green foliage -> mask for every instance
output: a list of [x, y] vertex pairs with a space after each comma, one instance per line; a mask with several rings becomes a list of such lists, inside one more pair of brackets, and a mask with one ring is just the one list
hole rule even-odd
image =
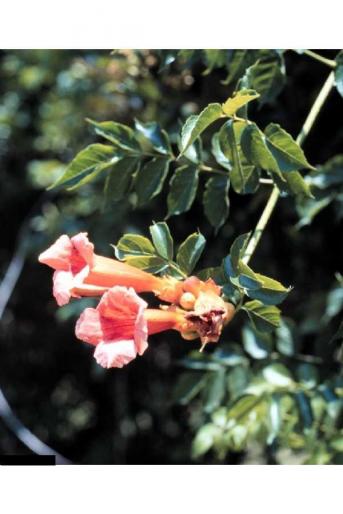
[[195, 198], [198, 186], [199, 172], [198, 168], [192, 164], [181, 166], [176, 169], [170, 181], [170, 188], [167, 200], [168, 208], [168, 217], [174, 215], [178, 215], [189, 210], [191, 207]]
[[343, 187], [343, 155], [339, 154], [331, 158], [323, 165], [319, 166], [306, 177], [306, 181], [314, 194], [309, 198], [299, 198], [297, 202], [297, 209], [300, 219], [297, 226], [300, 227], [311, 224], [315, 216], [331, 203], [339, 205], [342, 199]]
[[231, 117], [235, 115], [239, 109], [240, 109], [248, 103], [256, 99], [261, 95], [252, 89], [241, 89], [233, 94], [233, 96], [229, 98], [222, 106], [222, 109], [225, 115]]
[[186, 239], [180, 246], [176, 256], [176, 261], [180, 268], [188, 275], [192, 272], [201, 256], [205, 246], [206, 241], [203, 235], [199, 233], [194, 233], [187, 237]]
[[180, 152], [180, 156], [186, 151], [188, 147], [194, 143], [194, 142], [208, 126], [218, 119], [223, 115], [223, 110], [221, 105], [217, 103], [212, 103], [207, 106], [199, 115], [193, 115], [188, 118], [183, 127], [181, 133]]
[[343, 96], [343, 51], [340, 51], [336, 58], [336, 61], [337, 65], [335, 71], [335, 77], [336, 87], [340, 95]]
[[126, 234], [120, 238], [117, 244], [113, 245], [116, 257], [120, 260], [124, 261], [131, 265], [139, 268], [154, 274], [157, 273], [169, 274], [180, 279], [191, 274], [201, 256], [205, 246], [206, 241], [203, 235], [199, 233], [194, 233], [187, 237], [185, 241], [181, 243], [176, 254], [176, 262], [173, 261], [174, 255], [174, 242], [168, 226], [165, 222], [158, 222], [150, 226], [151, 241], [147, 238], [138, 234]]
[[229, 177], [221, 176], [216, 176], [207, 180], [205, 188], [203, 200], [204, 208], [204, 214], [213, 227], [218, 231], [221, 226], [225, 223], [229, 214], [229, 199], [228, 195], [230, 183]]
[[260, 105], [262, 106], [266, 103], [273, 103], [285, 85], [285, 69], [283, 59], [281, 55], [275, 51], [262, 51], [260, 54], [260, 58], [251, 66], [247, 68], [243, 77], [242, 81], [247, 87], [251, 87], [259, 93], [260, 97]]
[[[294, 138], [281, 127], [302, 127], [296, 99], [308, 108], [320, 89], [320, 76], [310, 72], [311, 81], [303, 80], [312, 65], [311, 60], [288, 51], [264, 50], [208, 50], [128, 51], [113, 55], [88, 53], [69, 58], [49, 54], [4, 52], [2, 106], [0, 116], [1, 161], [5, 171], [2, 196], [4, 217], [19, 192], [28, 189], [16, 207], [16, 214], [29, 210], [33, 190], [51, 185], [59, 175], [56, 185], [70, 189], [68, 196], [54, 190], [31, 222], [39, 250], [60, 234], [88, 230], [99, 252], [106, 251], [105, 241], [118, 240], [115, 251], [118, 258], [153, 273], [166, 274], [182, 279], [192, 273], [221, 285], [224, 299], [236, 304], [235, 318], [225, 328], [218, 345], [208, 345], [204, 354], [186, 352], [194, 345], [175, 336], [175, 344], [160, 344], [138, 364], [141, 380], [148, 379], [153, 394], [142, 396], [130, 374], [118, 379], [118, 406], [128, 390], [135, 408], [117, 416], [112, 426], [111, 416], [101, 419], [102, 408], [96, 412], [102, 426], [110, 427], [120, 448], [114, 458], [128, 460], [136, 443], [134, 431], [146, 430], [146, 441], [157, 439], [156, 452], [170, 440], [169, 427], [175, 427], [175, 449], [157, 457], [168, 461], [185, 460], [185, 438], [194, 432], [193, 457], [203, 462], [244, 461], [258, 448], [261, 461], [287, 462], [287, 457], [308, 463], [337, 463], [343, 460], [342, 407], [342, 280], [333, 278], [341, 260], [337, 223], [343, 219], [342, 157], [339, 153], [341, 133], [334, 116], [319, 116], [315, 133], [306, 140], [306, 156]], [[235, 235], [253, 228], [274, 185], [281, 191], [277, 213], [264, 232], [258, 249], [248, 267], [246, 251], [252, 233], [237, 237], [228, 255], [228, 243]], [[187, 430], [179, 426], [178, 413], [168, 411], [168, 391], [175, 380], [175, 399], [189, 413]], [[140, 428], [140, 411], [162, 421], [160, 430]], [[335, 81], [338, 92], [342, 95], [342, 53], [336, 57]], [[37, 340], [64, 341], [59, 330], [54, 334], [38, 327]], [[75, 302], [58, 312], [63, 324], [77, 314]], [[93, 379], [80, 360], [79, 380], [87, 391]], [[61, 413], [56, 403], [61, 422], [60, 433], [66, 434], [70, 428], [67, 421], [77, 409]], [[151, 225], [149, 238], [145, 237], [147, 223], [168, 217], [176, 243], [191, 234], [181, 245], [174, 244], [168, 225], [163, 221]], [[176, 377], [169, 367], [175, 364], [175, 354], [184, 356], [177, 362], [187, 370]], [[294, 293], [279, 282], [254, 271], [261, 270], [294, 285]], [[28, 162], [27, 182], [16, 182], [23, 167], [18, 155]], [[101, 403], [113, 397], [106, 380], [101, 385]], [[340, 108], [338, 93], [329, 97], [331, 114]], [[295, 216], [300, 215], [297, 228], [309, 224], [320, 211], [321, 215], [305, 231], [294, 230]], [[25, 280], [12, 313], [27, 312], [20, 299]], [[111, 447], [103, 430], [99, 430], [99, 448]], [[13, 373], [26, 373], [19, 359]], [[51, 309], [44, 314], [51, 327]], [[277, 97], [286, 85], [282, 103]], [[80, 152], [65, 166], [74, 150]], [[287, 318], [280, 314], [284, 300]], [[206, 268], [198, 272], [199, 258]], [[157, 372], [151, 373], [150, 357]], [[8, 230], [15, 234], [18, 226], [11, 226]], [[104, 182], [105, 210], [101, 188]], [[26, 297], [32, 295], [33, 280]], [[29, 329], [25, 318], [25, 340]], [[37, 349], [47, 360], [41, 345]], [[308, 163], [323, 163], [315, 168]], [[24, 357], [32, 365], [30, 355]]]

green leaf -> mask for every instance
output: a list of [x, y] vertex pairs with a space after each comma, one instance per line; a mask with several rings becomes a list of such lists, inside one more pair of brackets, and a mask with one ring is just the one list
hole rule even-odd
[[280, 323], [280, 311], [277, 307], [273, 306], [267, 306], [257, 300], [253, 300], [245, 303], [242, 308], [247, 312], [252, 323], [256, 330], [263, 332], [268, 332], [278, 327]]
[[249, 355], [255, 359], [263, 359], [267, 358], [270, 353], [272, 348], [271, 339], [268, 334], [263, 333], [253, 330], [248, 326], [243, 327], [242, 335], [243, 345], [245, 350]]
[[291, 374], [286, 366], [280, 363], [273, 363], [264, 368], [262, 371], [263, 376], [267, 382], [277, 387], [292, 387], [294, 384]]
[[129, 127], [125, 125], [112, 121], [96, 122], [90, 119], [86, 120], [95, 128], [95, 132], [99, 135], [113, 143], [128, 152], [141, 153], [141, 148], [136, 138], [134, 131]]
[[227, 116], [231, 117], [236, 114], [237, 111], [242, 107], [253, 100], [257, 99], [261, 95], [252, 89], [242, 89], [239, 91], [234, 92], [233, 96], [227, 99], [225, 103], [222, 106], [223, 111]]
[[296, 378], [302, 385], [308, 389], [312, 389], [317, 385], [319, 380], [319, 376], [317, 368], [313, 365], [308, 363], [302, 363], [297, 366], [296, 373]]
[[262, 131], [254, 124], [247, 125], [244, 130], [241, 137], [241, 148], [247, 160], [252, 164], [276, 174], [284, 181], [276, 160], [268, 147], [266, 138]]
[[169, 166], [169, 159], [158, 157], [152, 159], [145, 164], [138, 172], [135, 179], [135, 188], [137, 195], [139, 205], [145, 204], [160, 193], [167, 175]]
[[203, 235], [199, 233], [193, 233], [181, 244], [177, 253], [176, 261], [180, 268], [188, 275], [192, 272], [196, 265], [205, 247], [206, 241]]
[[235, 50], [229, 66], [229, 72], [228, 76], [224, 82], [223, 80], [223, 84], [227, 85], [241, 77], [247, 67], [251, 65], [257, 60], [258, 56], [258, 51], [254, 50]]
[[193, 115], [188, 118], [185, 123], [182, 129], [181, 134], [180, 155], [182, 155], [187, 149], [199, 136], [208, 126], [221, 117], [223, 113], [221, 105], [217, 103], [212, 103], [207, 106], [199, 115]]
[[312, 425], [314, 419], [311, 404], [308, 397], [307, 397], [303, 391], [300, 391], [294, 394], [299, 410], [300, 417], [303, 423], [305, 429], [309, 429]]
[[262, 107], [263, 104], [273, 102], [281, 91], [285, 83], [285, 75], [283, 61], [275, 52], [272, 53], [269, 51], [262, 53], [262, 58], [260, 59], [246, 70], [245, 75], [247, 85], [257, 91], [261, 95], [259, 101]]
[[[338, 452], [343, 453], [343, 436], [341, 435], [337, 435], [332, 438], [329, 444], [332, 449]], [[343, 95], [343, 88], [342, 90], [342, 97]], [[343, 78], [342, 79], [343, 81]]]
[[281, 429], [282, 423], [281, 412], [280, 399], [278, 394], [271, 395], [268, 407], [268, 416], [267, 420], [268, 424], [268, 433], [267, 444], [271, 445], [277, 437]]
[[183, 154], [183, 157], [190, 161], [192, 163], [197, 165], [201, 164], [202, 160], [203, 160], [203, 156], [202, 151], [203, 153], [201, 137], [200, 139], [200, 137], [195, 140], [193, 144], [191, 144]]
[[100, 172], [114, 165], [122, 156], [118, 149], [108, 145], [92, 144], [87, 147], [78, 153], [65, 170], [63, 174], [49, 189], [62, 185], [67, 187], [79, 186], [86, 183], [93, 178]]
[[227, 158], [223, 152], [221, 146], [219, 139], [219, 133], [221, 132], [218, 132], [213, 135], [211, 143], [212, 145], [211, 150], [214, 157], [217, 163], [223, 167], [228, 170], [232, 170], [232, 166], [230, 160], [230, 159]]
[[214, 443], [216, 437], [220, 431], [218, 427], [213, 424], [206, 424], [201, 427], [197, 433], [195, 438], [192, 443], [192, 458], [198, 458], [206, 453], [210, 450]]
[[293, 195], [299, 198], [308, 198], [313, 199], [314, 197], [311, 191], [310, 185], [309, 185], [298, 171], [293, 171], [282, 174], [284, 181], [280, 180], [278, 176], [274, 174], [273, 178], [277, 186], [281, 191], [290, 195]]
[[[267, 305], [277, 305], [281, 303], [286, 297], [292, 289], [292, 287], [286, 288], [279, 282], [275, 280], [257, 273], [254, 273], [256, 280], [262, 284], [261, 288], [253, 288], [247, 289], [248, 296], [252, 298], [260, 301]], [[247, 268], [245, 264], [244, 269]], [[243, 269], [242, 265], [239, 266]]]
[[297, 343], [296, 345], [296, 340], [294, 332], [294, 328], [290, 320], [286, 320], [282, 318], [280, 324], [280, 326], [276, 329], [275, 333], [276, 339], [276, 347], [278, 351], [282, 354], [287, 356], [291, 356], [295, 354]]
[[222, 267], [220, 266], [216, 266], [218, 267], [211, 267], [205, 268], [201, 270], [196, 274], [201, 280], [205, 281], [209, 278], [212, 278], [218, 285], [222, 285], [226, 282], [226, 278]]
[[126, 234], [120, 238], [115, 248], [115, 253], [116, 257], [120, 260], [124, 260], [130, 256], [150, 256], [155, 255], [155, 250], [152, 244], [149, 239], [141, 235], [137, 234]]
[[129, 255], [125, 257], [125, 262], [130, 265], [150, 273], [155, 274], [168, 270], [168, 264], [162, 257], [155, 255], [149, 255], [131, 256]]
[[329, 160], [323, 165], [317, 167], [316, 171], [311, 173], [307, 178], [309, 184], [321, 190], [324, 190], [334, 186], [343, 184], [343, 153], [335, 156]]
[[311, 224], [313, 220], [324, 208], [330, 204], [333, 199], [333, 195], [329, 195], [322, 198], [310, 199], [305, 198], [297, 202], [296, 208], [300, 219], [296, 226], [298, 228]]
[[202, 390], [206, 383], [207, 375], [197, 372], [188, 372], [182, 374], [178, 380], [172, 394], [173, 401], [178, 403], [182, 405], [186, 405]]
[[160, 125], [155, 122], [150, 122], [144, 123], [138, 120], [135, 120], [135, 127], [137, 131], [143, 135], [145, 139], [149, 142], [154, 149], [158, 152], [165, 155], [172, 155], [172, 152], [170, 144], [168, 135], [165, 130], [161, 129]]
[[213, 227], [218, 231], [221, 226], [225, 223], [229, 213], [229, 199], [228, 194], [230, 182], [228, 177], [218, 175], [207, 180], [203, 197], [203, 202], [205, 215]]
[[251, 377], [249, 369], [247, 369], [246, 365], [239, 365], [242, 363], [237, 363], [228, 376], [227, 384], [231, 399], [235, 400], [243, 395], [249, 383]]
[[259, 185], [259, 174], [254, 166], [247, 163], [240, 146], [241, 135], [246, 125], [244, 122], [233, 122], [233, 120], [228, 120], [221, 128], [218, 135], [218, 138], [220, 146], [224, 155], [231, 164], [230, 177], [233, 189], [240, 194], [251, 193], [255, 191]]
[[106, 201], [117, 202], [122, 199], [129, 189], [132, 177], [137, 168], [139, 164], [139, 159], [132, 157], [124, 157], [117, 162], [111, 169], [108, 174], [106, 178], [104, 191], [106, 197]]
[[211, 73], [213, 69], [225, 66], [228, 58], [228, 51], [220, 49], [205, 49], [203, 50], [205, 57], [207, 68], [203, 73], [204, 77], [205, 76]]
[[231, 246], [230, 251], [230, 255], [232, 268], [236, 275], [239, 273], [238, 265], [243, 256], [245, 251], [248, 244], [249, 239], [251, 235], [251, 232], [240, 235], [236, 238]]
[[248, 416], [253, 409], [257, 407], [261, 400], [261, 398], [254, 395], [244, 395], [237, 400], [230, 408], [227, 413], [228, 420], [232, 419], [235, 420], [241, 420]]
[[343, 51], [340, 51], [335, 60], [336, 60], [337, 65], [335, 69], [335, 79], [336, 87], [340, 95], [343, 97]]
[[226, 388], [225, 374], [225, 370], [223, 368], [216, 372], [211, 372], [208, 378], [206, 386], [204, 390], [204, 410], [206, 413], [210, 413], [220, 405], [224, 397]]
[[303, 151], [293, 138], [283, 129], [278, 124], [270, 123], [266, 128], [264, 132], [267, 139], [266, 143], [269, 149], [276, 161], [281, 172], [285, 173], [295, 171], [303, 168], [316, 169], [308, 163]]
[[197, 167], [193, 165], [186, 165], [176, 169], [170, 181], [170, 190], [167, 198], [168, 210], [167, 218], [173, 215], [178, 215], [189, 210], [191, 207], [196, 195], [198, 184], [199, 171]]
[[152, 240], [158, 254], [165, 259], [169, 260], [173, 260], [173, 241], [168, 225], [164, 222], [159, 222], [150, 226], [150, 231], [152, 238]]

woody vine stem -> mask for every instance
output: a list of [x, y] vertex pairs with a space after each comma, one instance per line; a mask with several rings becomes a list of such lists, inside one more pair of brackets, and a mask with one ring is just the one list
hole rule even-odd
[[[257, 246], [265, 228], [274, 210], [280, 195], [280, 190], [275, 186], [274, 186], [266, 205], [258, 222], [248, 244], [242, 261], [247, 264], [251, 258]], [[327, 78], [313, 104], [299, 134], [298, 135], [296, 140], [299, 145], [302, 145], [313, 126], [321, 110], [331, 91], [335, 81], [334, 71], [332, 71]]]

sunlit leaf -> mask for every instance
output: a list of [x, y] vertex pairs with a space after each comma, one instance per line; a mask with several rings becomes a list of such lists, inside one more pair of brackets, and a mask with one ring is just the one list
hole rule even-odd
[[164, 222], [159, 222], [150, 226], [150, 231], [152, 238], [152, 240], [158, 254], [162, 257], [168, 260], [173, 260], [173, 241], [168, 225]]
[[228, 98], [222, 106], [222, 108], [225, 114], [230, 117], [236, 114], [237, 111], [242, 107], [253, 100], [257, 99], [261, 95], [252, 89], [242, 89], [235, 92], [232, 97]]
[[189, 275], [192, 272], [201, 256], [205, 246], [206, 241], [203, 235], [199, 233], [193, 233], [181, 244], [177, 253], [176, 259], [177, 263], [184, 272]]
[[115, 253], [117, 258], [121, 260], [125, 259], [128, 256], [141, 256], [143, 255], [148, 256], [155, 255], [155, 251], [154, 247], [148, 238], [138, 234], [126, 234], [122, 236], [115, 247]]
[[165, 155], [172, 155], [172, 152], [170, 144], [168, 135], [165, 130], [161, 129], [160, 125], [156, 122], [150, 122], [144, 123], [138, 120], [135, 120], [135, 127], [137, 131], [143, 135], [145, 139], [149, 142], [154, 149], [158, 152]]
[[223, 113], [221, 105], [217, 103], [212, 103], [207, 106], [199, 115], [193, 115], [188, 118], [183, 126], [181, 134], [180, 155], [182, 155], [186, 150], [199, 136], [208, 126], [221, 117]]
[[273, 385], [277, 387], [293, 387], [294, 383], [292, 376], [290, 372], [286, 366], [280, 363], [274, 363], [265, 367], [262, 371], [262, 373], [266, 381]]
[[244, 326], [242, 333], [242, 337], [243, 345], [245, 350], [249, 355], [255, 359], [263, 359], [267, 358], [272, 348], [271, 340], [268, 334], [254, 330], [248, 326]]
[[284, 173], [289, 172], [296, 171], [303, 168], [316, 169], [308, 163], [303, 151], [293, 138], [283, 129], [278, 124], [270, 123], [266, 128], [264, 132], [266, 138], [266, 143], [270, 151], [277, 162], [280, 171]]
[[100, 172], [109, 168], [120, 160], [123, 155], [118, 149], [112, 146], [99, 144], [92, 144], [87, 147], [78, 153], [66, 168], [63, 174], [49, 189], [62, 185], [70, 188], [74, 186], [79, 186], [86, 183], [95, 177]]
[[131, 128], [125, 125], [112, 121], [97, 122], [89, 119], [86, 120], [95, 128], [95, 132], [99, 135], [113, 143], [127, 152], [140, 153], [141, 149], [134, 132]]
[[247, 312], [251, 321], [257, 330], [262, 332], [265, 331], [270, 331], [279, 326], [280, 322], [280, 310], [275, 306], [267, 306], [257, 300], [253, 300], [245, 303], [242, 308]]

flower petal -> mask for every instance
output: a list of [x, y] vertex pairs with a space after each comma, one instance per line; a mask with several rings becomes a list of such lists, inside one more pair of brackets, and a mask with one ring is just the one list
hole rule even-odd
[[82, 313], [77, 321], [75, 329], [75, 333], [77, 338], [88, 343], [95, 345], [103, 341], [104, 336], [101, 321], [101, 316], [98, 310], [93, 308], [86, 308]]
[[134, 340], [122, 340], [117, 342], [107, 343], [103, 342], [97, 345], [94, 353], [94, 357], [99, 365], [105, 368], [109, 368], [116, 367], [121, 368], [130, 362], [136, 357], [137, 353]]
[[73, 276], [71, 271], [56, 270], [53, 275], [53, 294], [59, 306], [63, 306], [69, 302], [71, 297], [71, 290], [73, 286]]
[[56, 270], [60, 270], [67, 271], [70, 269], [70, 261], [73, 249], [72, 243], [70, 239], [67, 235], [62, 235], [57, 239], [55, 243], [46, 250], [40, 254], [38, 258], [39, 262], [43, 263], [47, 265]]
[[147, 322], [144, 318], [144, 312], [147, 306], [147, 303], [137, 295], [133, 288], [127, 288], [120, 286], [115, 286], [104, 294], [97, 308], [103, 317], [110, 318], [112, 319], [114, 324], [120, 325], [122, 323], [127, 324], [131, 319], [133, 326], [132, 333], [139, 355], [142, 355], [148, 346], [147, 342], [148, 332]]
[[94, 264], [94, 244], [89, 241], [87, 233], [79, 233], [71, 238], [71, 241], [75, 249], [78, 253], [91, 268]]

